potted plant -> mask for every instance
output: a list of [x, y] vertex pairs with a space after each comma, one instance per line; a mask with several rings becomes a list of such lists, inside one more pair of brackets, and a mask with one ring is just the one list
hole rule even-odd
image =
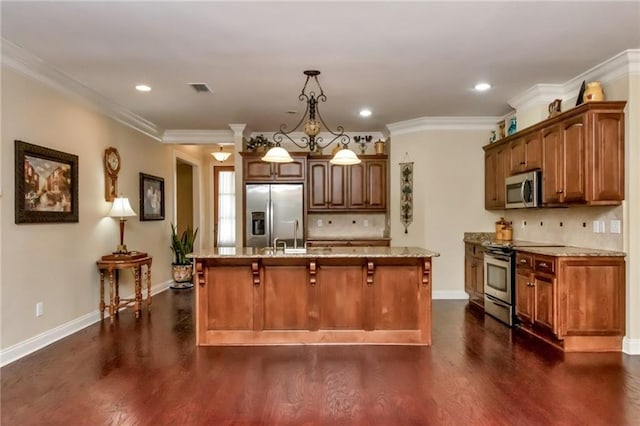
[[251, 152], [266, 152], [267, 149], [272, 147], [274, 144], [270, 141], [263, 135], [258, 135], [258, 136], [250, 138], [246, 145], [247, 150]]
[[198, 229], [193, 230], [190, 226], [178, 238], [177, 227], [171, 224], [171, 238], [172, 242], [171, 249], [174, 255], [174, 260], [172, 264], [172, 273], [175, 284], [170, 287], [180, 289], [194, 287], [191, 282], [192, 276], [192, 268], [191, 261], [185, 256], [193, 251], [194, 242], [197, 236]]

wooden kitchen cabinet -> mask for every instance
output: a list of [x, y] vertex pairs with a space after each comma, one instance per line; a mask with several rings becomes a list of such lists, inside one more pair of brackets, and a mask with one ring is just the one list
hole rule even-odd
[[342, 211], [386, 211], [387, 204], [386, 200], [387, 194], [387, 158], [381, 159], [379, 155], [372, 158], [361, 157], [362, 162], [356, 165], [346, 166], [334, 165], [330, 163], [330, 157], [323, 157], [309, 158], [308, 163], [309, 174], [308, 183], [308, 211], [313, 212]]
[[542, 146], [539, 132], [533, 132], [535, 133], [528, 134], [512, 142], [509, 146], [509, 174], [512, 175], [532, 170], [540, 169], [542, 164]]
[[507, 173], [507, 151], [508, 145], [497, 145], [494, 147], [486, 148], [485, 157], [485, 209], [490, 210], [505, 209], [505, 180]]
[[[542, 207], [598, 205], [619, 205], [624, 198], [624, 113], [625, 101], [605, 101], [601, 102], [588, 102], [507, 137], [496, 143], [485, 146], [485, 209], [504, 209], [504, 180], [500, 181], [503, 175], [512, 174], [540, 168], [542, 179]], [[502, 155], [506, 160], [500, 158], [501, 150], [508, 150]]]
[[478, 306], [484, 309], [484, 253], [483, 248], [480, 244], [470, 243], [465, 243], [465, 291], [469, 296], [469, 301]]
[[290, 153], [294, 161], [290, 163], [270, 163], [260, 160], [264, 154], [258, 153], [249, 153], [243, 152], [241, 154], [243, 158], [243, 176], [245, 182], [304, 182], [306, 178], [307, 153]]
[[593, 256], [548, 256], [518, 251], [516, 257], [516, 314], [520, 323], [520, 329], [542, 339], [567, 352], [598, 351], [620, 351], [624, 332], [625, 261], [623, 257]]

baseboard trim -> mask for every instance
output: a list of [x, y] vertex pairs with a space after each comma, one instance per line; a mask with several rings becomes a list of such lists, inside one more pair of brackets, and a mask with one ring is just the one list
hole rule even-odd
[[[0, 351], [0, 368], [49, 345], [59, 340], [83, 329], [101, 320], [99, 310], [95, 310], [87, 314], [39, 334]], [[168, 289], [173, 280], [170, 280], [165, 282], [152, 286], [151, 290], [153, 296]], [[105, 312], [105, 317], [109, 317], [108, 312]], [[126, 297], [132, 298], [133, 294]]]
[[625, 337], [624, 336], [623, 340], [622, 349], [623, 353], [625, 353], [631, 355], [640, 355], [640, 339], [632, 339]]
[[468, 294], [463, 291], [457, 291], [435, 290], [432, 294], [432, 300], [468, 300]]

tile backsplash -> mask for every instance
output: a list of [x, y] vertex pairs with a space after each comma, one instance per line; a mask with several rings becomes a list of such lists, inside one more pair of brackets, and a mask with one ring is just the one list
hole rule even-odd
[[307, 238], [338, 238], [342, 239], [347, 238], [380, 238], [388, 236], [386, 214], [380, 214], [365, 213], [357, 214], [347, 213], [345, 214], [309, 214], [307, 217]]
[[[609, 207], [577, 207], [550, 209], [518, 209], [505, 211], [505, 219], [512, 222], [514, 239], [539, 242], [557, 243], [563, 245], [599, 249], [623, 251], [622, 221], [623, 211], [621, 206]], [[594, 220], [604, 224], [604, 232], [594, 233]], [[620, 221], [620, 233], [611, 233], [612, 221]]]

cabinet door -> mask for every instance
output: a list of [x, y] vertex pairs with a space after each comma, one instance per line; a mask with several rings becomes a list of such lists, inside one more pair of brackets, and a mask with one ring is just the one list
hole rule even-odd
[[328, 201], [329, 208], [343, 208], [347, 207], [347, 185], [346, 166], [336, 165], [328, 163], [329, 170], [328, 183], [329, 188], [328, 191], [329, 196]]
[[583, 114], [563, 122], [563, 160], [562, 164], [564, 169], [564, 185], [561, 202], [570, 203], [574, 202], [581, 203], [586, 201], [586, 191], [585, 186], [586, 182], [585, 169], [585, 150], [586, 116]]
[[540, 132], [534, 132], [524, 137], [524, 141], [525, 163], [523, 171], [538, 169], [542, 167], [542, 149], [540, 136]]
[[555, 278], [545, 277], [539, 275], [535, 275], [534, 286], [534, 324], [542, 327], [556, 333], [555, 325], [556, 323], [555, 317], [556, 313], [555, 292]]
[[327, 189], [328, 181], [328, 162], [325, 160], [309, 160], [309, 175], [307, 192], [308, 194], [308, 206], [309, 210], [328, 209], [328, 201], [327, 197], [328, 193]]
[[589, 200], [598, 203], [605, 201], [611, 201], [618, 202], [624, 200], [624, 113], [594, 113], [591, 120], [593, 124], [592, 137], [590, 144], [587, 165], [587, 174], [588, 178], [587, 185]]
[[519, 173], [524, 170], [526, 165], [525, 148], [525, 139], [519, 139], [514, 141], [510, 144], [508, 157], [509, 169], [511, 175]]
[[370, 160], [365, 162], [366, 170], [366, 183], [367, 187], [366, 204], [367, 208], [372, 209], [386, 209], [386, 191], [387, 187], [386, 180], [386, 160]]
[[483, 258], [475, 257], [474, 259], [476, 267], [475, 268], [475, 289], [476, 293], [479, 297], [483, 297], [484, 293], [484, 267]]
[[366, 208], [366, 191], [367, 187], [366, 182], [366, 167], [365, 165], [367, 160], [364, 160], [359, 164], [348, 166], [348, 170], [347, 172], [349, 176], [348, 183], [349, 181], [349, 198], [348, 207], [352, 209], [362, 209]]
[[559, 126], [553, 126], [542, 131], [541, 139], [542, 145], [542, 167], [543, 171], [542, 176], [542, 204], [559, 204], [561, 201], [561, 196], [563, 188], [563, 169], [562, 164], [564, 160], [561, 139], [561, 130]]
[[290, 163], [274, 163], [274, 180], [281, 181], [294, 181], [299, 182], [305, 180], [306, 162], [306, 158], [298, 158], [294, 157], [294, 161]]
[[489, 210], [497, 208], [496, 177], [496, 163], [497, 151], [495, 150], [485, 151], [485, 209]]
[[475, 277], [474, 258], [467, 255], [464, 260], [465, 264], [464, 277], [465, 291], [469, 296], [470, 299], [474, 297], [475, 289]]
[[532, 286], [531, 288], [532, 277], [530, 271], [522, 271], [518, 270], [516, 274], [516, 289], [515, 287], [516, 295], [515, 299], [516, 301], [516, 315], [523, 323], [532, 324], [533, 322]]
[[252, 182], [261, 181], [271, 181], [273, 177], [272, 174], [272, 164], [267, 162], [262, 161], [258, 156], [253, 158], [244, 158], [244, 177], [245, 181], [254, 181]]

